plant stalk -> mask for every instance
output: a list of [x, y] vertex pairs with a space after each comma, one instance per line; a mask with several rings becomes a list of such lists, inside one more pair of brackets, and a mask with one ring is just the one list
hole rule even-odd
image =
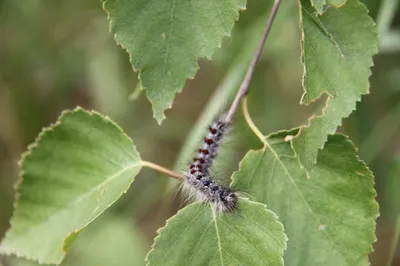
[[280, 5], [281, 0], [275, 0], [271, 10], [270, 16], [268, 18], [262, 35], [258, 45], [255, 52], [254, 56], [249, 66], [245, 76], [233, 102], [231, 106], [226, 115], [225, 120], [226, 123], [231, 123], [233, 116], [237, 110], [240, 102], [243, 97], [247, 94], [249, 90], [249, 86], [257, 64], [260, 58], [266, 41], [271, 29], [273, 22], [275, 18]]

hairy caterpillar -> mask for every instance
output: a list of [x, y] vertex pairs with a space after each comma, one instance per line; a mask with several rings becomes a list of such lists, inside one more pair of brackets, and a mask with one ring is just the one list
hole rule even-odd
[[189, 170], [184, 175], [184, 187], [188, 189], [193, 196], [198, 200], [210, 202], [213, 207], [218, 211], [223, 212], [233, 212], [237, 207], [238, 199], [235, 193], [230, 188], [219, 185], [211, 178], [210, 169], [218, 153], [219, 146], [229, 124], [225, 120], [225, 116], [221, 115], [210, 127], [207, 135], [204, 139], [203, 146], [199, 149], [196, 157], [194, 157], [193, 161], [190, 165]]

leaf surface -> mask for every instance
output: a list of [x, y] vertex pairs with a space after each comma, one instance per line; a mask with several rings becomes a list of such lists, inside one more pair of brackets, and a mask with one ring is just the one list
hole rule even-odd
[[[139, 228], [132, 225], [132, 221], [128, 219], [115, 218], [115, 214], [112, 216], [108, 214], [103, 214], [86, 228], [78, 237], [65, 259], [60, 265], [63, 266], [108, 266], [112, 265], [125, 266], [138, 266], [145, 265], [144, 259], [146, 255], [146, 241], [140, 233]], [[29, 260], [25, 260], [20, 258], [8, 257], [9, 265], [16, 266], [36, 266], [41, 265], [36, 262]]]
[[153, 106], [154, 117], [160, 124], [165, 117], [163, 111], [171, 107], [175, 94], [181, 91], [187, 78], [193, 78], [198, 69], [197, 59], [203, 57], [211, 57], [216, 47], [220, 47], [223, 36], [229, 36], [234, 23], [238, 18], [240, 10], [245, 8], [246, 0], [207, 0], [203, 1], [191, 0], [184, 1], [168, 0], [106, 0], [103, 7], [109, 15], [111, 32], [115, 33], [115, 39], [130, 55], [130, 60], [134, 69], [138, 71], [142, 86], [146, 91], [147, 96]]
[[63, 113], [56, 124], [43, 130], [34, 144], [28, 147], [28, 152], [24, 154], [21, 163], [21, 179], [17, 187], [17, 196], [14, 213], [11, 222], [11, 226], [0, 246], [0, 253], [12, 254], [45, 263], [57, 264], [61, 262], [66, 251], [80, 230], [99, 215], [122, 195], [129, 187], [141, 167], [141, 160], [132, 142], [122, 131], [119, 127], [110, 120], [94, 112], [88, 112], [78, 108], [73, 111], [68, 111]]
[[325, 7], [327, 3], [328, 4], [332, 6], [336, 6], [337, 7], [344, 4], [347, 1], [345, 0], [309, 0], [311, 1], [311, 5], [315, 8], [318, 13], [321, 14], [325, 11]]
[[318, 150], [323, 148], [329, 134], [333, 134], [341, 123], [342, 119], [348, 116], [356, 107], [356, 102], [361, 100], [361, 96], [369, 92], [369, 82], [370, 68], [373, 64], [372, 57], [377, 51], [377, 33], [372, 19], [368, 16], [366, 7], [357, 0], [348, 0], [344, 5], [337, 7], [331, 6], [321, 15], [317, 14], [311, 6], [309, 0], [301, 0], [301, 7], [302, 53], [302, 60], [304, 67], [303, 85], [305, 90], [302, 99], [302, 104], [309, 104], [318, 98], [324, 93], [328, 94], [326, 105], [321, 115], [310, 117], [308, 125], [302, 127], [297, 137], [293, 139], [292, 145], [298, 155], [301, 165], [310, 171], [317, 158]]
[[310, 0], [312, 5], [317, 11], [318, 13], [322, 14], [324, 10], [324, 6], [326, 5], [326, 0]]
[[271, 148], [248, 152], [241, 162], [239, 171], [234, 173], [232, 188], [255, 197], [257, 201], [268, 204], [269, 208], [277, 214], [284, 225], [286, 233], [289, 239], [287, 250], [284, 257], [286, 265], [319, 265], [334, 266], [347, 265], [351, 266], [368, 265], [368, 253], [372, 251], [372, 244], [375, 240], [375, 220], [378, 215], [378, 205], [374, 200], [375, 194], [373, 176], [365, 164], [358, 159], [354, 146], [345, 136], [341, 135], [330, 136], [325, 148], [320, 152], [317, 163], [310, 174], [309, 179], [299, 165], [288, 140], [296, 134], [297, 130], [289, 132], [281, 132], [266, 138]]
[[283, 252], [286, 246], [286, 237], [281, 223], [277, 221], [276, 215], [267, 209], [265, 205], [240, 198], [238, 211], [234, 213], [215, 214], [208, 205], [200, 203], [191, 204], [180, 211], [173, 217], [167, 221], [167, 225], [161, 229], [147, 258], [148, 265], [273, 265], [283, 265]]

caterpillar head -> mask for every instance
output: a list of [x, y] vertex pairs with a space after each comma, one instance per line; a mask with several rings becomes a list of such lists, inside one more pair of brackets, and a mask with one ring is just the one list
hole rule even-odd
[[236, 210], [237, 208], [238, 202], [238, 198], [234, 191], [226, 190], [223, 193], [222, 197], [221, 195], [221, 204], [219, 210], [223, 212], [232, 212]]

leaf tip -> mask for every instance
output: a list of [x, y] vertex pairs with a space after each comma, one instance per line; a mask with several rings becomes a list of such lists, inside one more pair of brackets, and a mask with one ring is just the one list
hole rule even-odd
[[161, 126], [163, 121], [167, 118], [166, 117], [164, 113], [164, 111], [153, 111], [153, 117], [157, 122], [159, 126]]

